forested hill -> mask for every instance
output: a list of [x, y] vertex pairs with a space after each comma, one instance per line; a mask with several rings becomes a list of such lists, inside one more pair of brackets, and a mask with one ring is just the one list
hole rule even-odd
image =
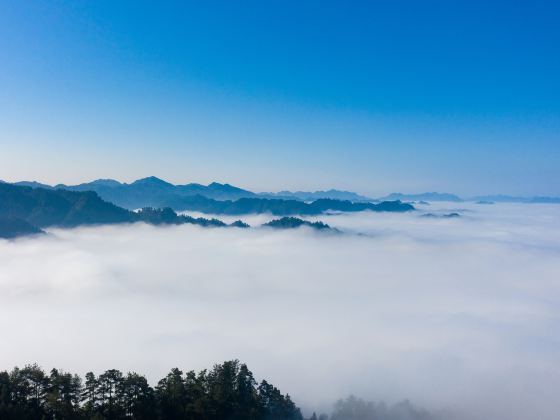
[[310, 227], [310, 228], [318, 230], [330, 230], [332, 229], [329, 225], [319, 221], [315, 222], [310, 222], [299, 218], [291, 217], [283, 217], [283, 218], [272, 220], [262, 225], [265, 227], [280, 229], [291, 229], [298, 228], [302, 226]]
[[[213, 214], [238, 215], [253, 213], [268, 213], [282, 216], [298, 214], [303, 215], [318, 215], [330, 211], [354, 212], [363, 210], [401, 212], [415, 209], [412, 205], [398, 201], [391, 202], [371, 203], [323, 199], [308, 203], [302, 201], [253, 198], [243, 198], [235, 201], [225, 200], [221, 201], [199, 196], [178, 197], [171, 202], [164, 202], [161, 209], [147, 207], [135, 212], [118, 206], [102, 199], [94, 191], [71, 191], [63, 189], [54, 189], [36, 188], [0, 183], [0, 238], [11, 238], [27, 234], [41, 233], [41, 228], [53, 226], [62, 227], [74, 227], [84, 225], [130, 223], [141, 221], [152, 224], [182, 224], [187, 223], [200, 225], [221, 227], [225, 226], [248, 227], [244, 222], [237, 221], [229, 225], [217, 219], [195, 218], [178, 214], [172, 209], [196, 211]], [[288, 223], [277, 223], [275, 227], [293, 227], [295, 219]], [[317, 227], [303, 220], [298, 226], [304, 224]]]
[[125, 208], [132, 209], [147, 207], [162, 207], [162, 202], [173, 197], [200, 195], [218, 200], [225, 199], [236, 199], [244, 197], [256, 197], [256, 193], [227, 184], [222, 184], [214, 182], [208, 185], [204, 185], [193, 183], [182, 185], [175, 185], [153, 176], [140, 179], [128, 184], [109, 179], [100, 179], [90, 182], [77, 185], [69, 185], [59, 184], [52, 186], [35, 182], [18, 182], [16, 185], [47, 188], [45, 189], [62, 189], [74, 191], [94, 191], [103, 199]]
[[43, 233], [42, 230], [30, 224], [24, 220], [18, 218], [8, 217], [0, 217], [0, 238], [12, 239], [20, 236], [40, 234]]
[[170, 207], [177, 211], [197, 211], [212, 214], [235, 215], [268, 213], [279, 216], [298, 215], [319, 215], [329, 211], [356, 212], [367, 210], [377, 212], [402, 212], [411, 211], [415, 208], [410, 204], [399, 201], [386, 201], [378, 203], [345, 201], [330, 199], [320, 199], [310, 203], [294, 200], [251, 198], [242, 198], [234, 201], [224, 200], [219, 201], [196, 195], [197, 196], [175, 197], [163, 202], [161, 207]]
[[64, 190], [53, 190], [16, 186], [8, 184], [0, 184], [0, 217], [23, 220], [35, 227], [59, 226], [72, 227], [87, 224], [120, 223], [131, 221], [132, 217], [131, 212], [101, 199], [95, 192], [76, 192]]
[[381, 203], [373, 205], [372, 200], [352, 192], [335, 190], [291, 193], [286, 191], [279, 193], [256, 193], [228, 184], [212, 183], [208, 185], [195, 184], [175, 185], [153, 176], [137, 180], [128, 184], [109, 179], [101, 179], [91, 182], [72, 186], [61, 184], [51, 186], [35, 182], [19, 182], [12, 185], [55, 190], [82, 191], [94, 191], [102, 199], [124, 208], [132, 210], [145, 207], [163, 208], [168, 206], [176, 211], [199, 211], [211, 214], [225, 214], [232, 215], [254, 213], [271, 213], [275, 215], [316, 215], [328, 210], [339, 211], [359, 211], [367, 209], [374, 211], [405, 211], [412, 207], [396, 200], [388, 201], [394, 204]]
[[353, 193], [333, 190], [307, 194], [308, 198], [329, 196], [338, 198], [318, 198], [311, 202], [303, 201], [297, 193], [287, 197], [270, 195], [261, 195], [227, 184], [212, 183], [207, 186], [197, 184], [175, 185], [155, 177], [147, 177], [128, 184], [123, 184], [114, 180], [102, 179], [88, 183], [72, 186], [60, 184], [53, 187], [35, 182], [20, 182], [12, 185], [30, 187], [36, 189], [79, 192], [94, 191], [101, 199], [130, 210], [147, 207], [160, 208], [169, 207], [176, 211], [195, 211], [211, 214], [236, 215], [268, 213], [279, 216], [298, 215], [318, 215], [328, 211], [356, 212], [365, 210], [378, 211], [408, 211], [414, 209], [412, 205], [396, 200], [379, 202], [339, 199], [343, 197], [363, 198]]
[[[12, 238], [23, 235], [41, 233], [41, 228], [53, 226], [62, 227], [74, 227], [84, 225], [130, 223], [141, 221], [152, 224], [182, 224], [186, 223], [207, 226], [225, 227], [229, 225], [217, 219], [195, 218], [183, 215], [177, 215], [172, 209], [158, 209], [146, 208], [136, 212], [125, 209], [103, 200], [94, 192], [88, 191], [82, 192], [26, 187], [0, 183], [0, 238]], [[249, 227], [240, 220], [231, 224], [236, 227]]]
[[33, 181], [26, 181], [16, 182], [15, 185], [38, 187], [49, 189], [65, 189], [75, 191], [96, 191], [101, 198], [123, 207], [131, 209], [149, 206], [154, 207], [161, 207], [163, 201], [176, 197], [200, 195], [217, 200], [236, 200], [240, 198], [269, 198], [308, 201], [324, 198], [357, 201], [373, 201], [369, 198], [349, 191], [333, 190], [308, 192], [300, 191], [295, 192], [283, 191], [276, 193], [257, 193], [225, 183], [213, 182], [207, 185], [192, 183], [181, 185], [175, 185], [159, 178], [151, 176], [128, 183], [123, 183], [110, 179], [100, 179], [90, 182], [74, 185], [59, 184], [52, 186]]

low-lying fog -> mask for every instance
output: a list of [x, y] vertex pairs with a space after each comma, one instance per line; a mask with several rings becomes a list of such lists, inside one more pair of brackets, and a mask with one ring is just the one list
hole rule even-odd
[[[113, 367], [147, 374], [152, 383], [173, 367], [198, 370], [235, 357], [246, 363], [258, 379], [267, 378], [306, 410], [328, 411], [333, 401], [351, 393], [366, 399], [394, 401], [406, 398], [425, 408], [452, 410], [463, 418], [481, 420], [552, 420], [560, 417], [560, 207], [554, 205], [434, 203], [413, 214], [358, 213], [315, 217], [348, 234], [326, 234], [305, 228], [289, 231], [204, 228], [192, 226], [157, 227], [142, 225], [55, 230], [41, 238], [0, 241], [0, 370], [35, 362], [48, 369], [54, 366], [82, 374], [91, 369], [99, 372]], [[461, 218], [420, 217], [422, 212], [462, 214]], [[241, 218], [254, 226], [272, 218], [263, 215]]]

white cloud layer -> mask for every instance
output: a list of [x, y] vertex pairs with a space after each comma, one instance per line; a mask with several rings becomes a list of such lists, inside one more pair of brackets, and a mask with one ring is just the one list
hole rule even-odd
[[[342, 214], [318, 218], [350, 234], [331, 235], [304, 229], [291, 231], [224, 229], [206, 229], [188, 225], [160, 228], [144, 225], [54, 230], [47, 237], [0, 242], [0, 328], [4, 335], [0, 347], [1, 370], [35, 361], [47, 368], [55, 366], [83, 374], [88, 368], [98, 372], [112, 367], [146, 373], [153, 382], [173, 367], [200, 369], [234, 357], [246, 362], [258, 378], [267, 378], [304, 408], [327, 410], [333, 400], [351, 393], [369, 399], [394, 401], [405, 397], [433, 409], [450, 409], [466, 418], [479, 420], [556, 419], [560, 414], [560, 271], [560, 206], [520, 205], [433, 204], [423, 210], [439, 213], [458, 210], [465, 216], [459, 219], [422, 218], [417, 214]], [[271, 217], [257, 216], [246, 219], [254, 225]]]

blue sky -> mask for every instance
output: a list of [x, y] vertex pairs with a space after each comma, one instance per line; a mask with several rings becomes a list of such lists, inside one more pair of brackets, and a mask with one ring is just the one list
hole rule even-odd
[[560, 194], [560, 6], [554, 1], [388, 1], [384, 2], [276, 1], [205, 2], [23, 1], [4, 0], [0, 4], [0, 179], [75, 183], [105, 176], [126, 181], [153, 174], [177, 183], [225, 181], [256, 190], [343, 188], [370, 194], [435, 190], [459, 193]]

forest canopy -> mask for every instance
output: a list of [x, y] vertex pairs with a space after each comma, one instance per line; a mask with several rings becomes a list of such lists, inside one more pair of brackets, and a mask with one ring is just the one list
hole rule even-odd
[[[144, 376], [134, 372], [124, 373], [113, 368], [97, 376], [89, 371], [83, 379], [78, 375], [54, 369], [48, 373], [36, 364], [0, 372], [0, 420], [54, 420], [61, 419], [122, 420], [126, 419], [153, 420], [304, 420], [302, 413], [289, 396], [265, 380], [258, 383], [249, 369], [237, 360], [217, 364], [210, 370], [184, 372], [177, 368], [173, 369], [153, 387]], [[406, 401], [392, 405], [370, 402], [352, 396], [340, 400], [334, 405], [330, 420], [437, 420], [427, 411], [415, 408], [410, 402]], [[329, 415], [312, 413], [308, 420], [329, 420]]]

